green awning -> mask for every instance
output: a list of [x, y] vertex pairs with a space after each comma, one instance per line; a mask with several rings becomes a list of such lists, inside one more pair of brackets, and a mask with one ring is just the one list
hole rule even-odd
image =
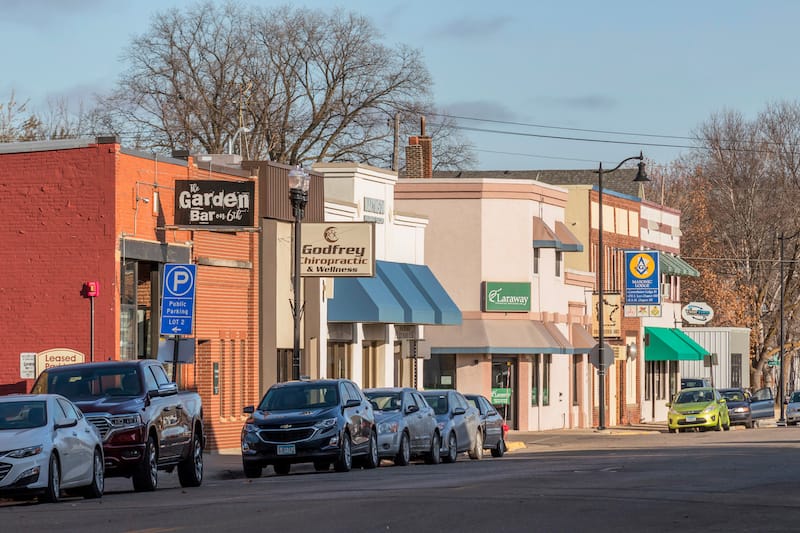
[[662, 274], [678, 276], [686, 276], [699, 277], [699, 272], [694, 268], [678, 256], [674, 256], [665, 252], [659, 252], [660, 262], [660, 269]]
[[645, 327], [645, 361], [674, 361], [679, 360], [702, 361], [709, 352], [679, 329], [675, 328]]

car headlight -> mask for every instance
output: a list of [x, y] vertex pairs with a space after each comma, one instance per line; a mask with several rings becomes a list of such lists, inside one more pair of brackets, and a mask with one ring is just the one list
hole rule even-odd
[[18, 459], [22, 458], [29, 457], [36, 455], [42, 452], [44, 446], [40, 445], [33, 446], [14, 450], [7, 452], [6, 456]]
[[706, 413], [711, 413], [717, 410], [719, 408], [714, 404], [710, 404], [701, 412]]
[[378, 425], [378, 433], [396, 433], [398, 430], [398, 422], [394, 421], [390, 422], [383, 422]]
[[257, 425], [250, 423], [246, 423], [244, 427], [244, 432], [249, 433], [254, 433], [259, 431], [259, 427]]
[[135, 414], [125, 414], [112, 416], [110, 419], [111, 426], [115, 429], [119, 429], [133, 427], [137, 427], [142, 424], [142, 420], [139, 414], [133, 413]]
[[325, 430], [335, 426], [337, 419], [335, 418], [329, 418], [316, 422], [314, 425], [315, 428]]

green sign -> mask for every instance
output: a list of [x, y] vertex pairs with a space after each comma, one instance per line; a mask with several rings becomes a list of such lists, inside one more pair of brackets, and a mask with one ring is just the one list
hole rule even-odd
[[530, 282], [490, 282], [488, 281], [483, 283], [483, 295], [482, 302], [484, 312], [528, 312], [531, 308], [531, 286]]
[[512, 393], [512, 388], [492, 388], [491, 393], [491, 403], [494, 405], [509, 405]]
[[780, 366], [780, 361], [775, 359], [770, 359], [767, 364], [768, 364], [769, 367], [775, 367]]

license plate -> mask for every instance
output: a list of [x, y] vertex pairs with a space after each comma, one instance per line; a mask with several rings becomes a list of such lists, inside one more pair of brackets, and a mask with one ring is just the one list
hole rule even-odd
[[288, 444], [284, 445], [277, 445], [277, 455], [294, 455], [296, 452], [294, 444]]
[[687, 422], [696, 422], [696, 417], [694, 416], [687, 416], [686, 419]]

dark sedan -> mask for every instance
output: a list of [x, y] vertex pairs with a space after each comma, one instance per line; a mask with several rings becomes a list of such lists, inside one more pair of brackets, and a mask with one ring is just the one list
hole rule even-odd
[[250, 478], [259, 477], [264, 466], [272, 465], [277, 475], [289, 474], [291, 463], [313, 463], [317, 471], [326, 471], [332, 463], [336, 471], [345, 472], [352, 468], [354, 456], [359, 456], [366, 468], [375, 468], [379, 464], [376, 423], [372, 406], [355, 383], [344, 379], [297, 381], [276, 384], [270, 387], [257, 407], [249, 406], [244, 408], [244, 412], [250, 414], [242, 431], [241, 445], [244, 474]]
[[730, 421], [731, 425], [743, 425], [749, 429], [754, 427], [754, 422], [751, 410], [750, 401], [746, 392], [740, 388], [726, 388], [719, 391], [726, 400], [729, 413]]
[[[489, 401], [484, 396], [473, 394], [465, 394], [468, 403], [478, 409], [480, 414], [480, 425], [483, 436], [483, 450], [490, 450], [493, 457], [499, 458], [503, 456], [506, 450], [505, 437], [507, 426], [503, 418]], [[472, 458], [479, 459], [480, 457], [471, 455]]]

